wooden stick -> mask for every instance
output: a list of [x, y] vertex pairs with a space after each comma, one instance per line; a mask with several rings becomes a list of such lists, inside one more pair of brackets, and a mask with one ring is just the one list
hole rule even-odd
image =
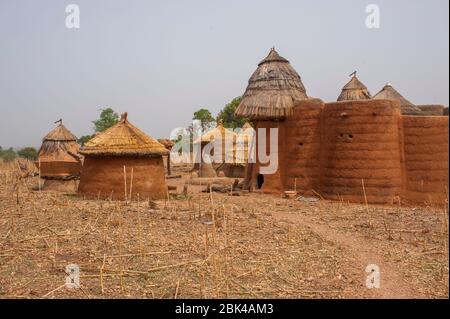
[[124, 189], [125, 199], [125, 203], [127, 203], [127, 189], [126, 174], [126, 167], [124, 164], [123, 168], [124, 174]]
[[103, 258], [103, 262], [101, 267], [100, 270], [100, 282], [101, 290], [101, 294], [104, 294], [104, 290], [103, 277], [103, 272], [105, 265], [106, 258], [106, 254], [104, 254]]
[[38, 162], [39, 177], [38, 184], [39, 192], [41, 192], [41, 161], [39, 157]]
[[369, 207], [366, 194], [365, 190], [364, 179], [362, 179], [362, 186], [364, 195], [366, 210], [367, 211], [368, 223], [371, 228], [372, 225], [370, 216]]
[[131, 168], [131, 173], [130, 186], [130, 190], [129, 197], [131, 203], [132, 200], [132, 194], [133, 180], [133, 176], [134, 168]]

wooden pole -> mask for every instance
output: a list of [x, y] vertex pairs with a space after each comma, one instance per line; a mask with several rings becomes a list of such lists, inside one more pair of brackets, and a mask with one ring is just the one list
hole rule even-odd
[[167, 171], [169, 177], [171, 174], [171, 156], [169, 151], [167, 159]]
[[39, 192], [41, 191], [41, 162], [39, 157], [38, 162], [39, 174], [39, 178], [38, 182]]
[[127, 190], [126, 175], [126, 167], [124, 164], [123, 168], [124, 174], [124, 189], [125, 201], [127, 204]]
[[133, 180], [134, 168], [132, 168], [131, 171], [130, 186], [130, 190], [129, 197], [131, 203], [132, 200], [132, 194]]

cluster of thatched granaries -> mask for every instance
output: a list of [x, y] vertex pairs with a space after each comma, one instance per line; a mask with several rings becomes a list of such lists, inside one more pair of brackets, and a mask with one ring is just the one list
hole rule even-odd
[[[374, 203], [392, 203], [400, 200], [417, 203], [442, 203], [448, 200], [449, 164], [448, 108], [437, 105], [417, 106], [407, 100], [389, 84], [373, 97], [354, 74], [348, 84], [344, 86], [337, 102], [325, 103], [320, 99], [308, 97], [300, 77], [287, 60], [272, 49], [251, 77], [236, 114], [250, 120], [257, 133], [259, 128], [278, 128], [278, 170], [273, 174], [260, 174], [260, 162], [245, 164], [241, 159], [232, 165], [217, 163], [212, 167], [200, 164], [194, 166], [200, 176], [216, 176], [219, 169], [229, 176], [245, 176], [241, 188], [269, 193], [282, 193], [289, 190], [294, 190], [302, 194], [315, 193], [326, 199]], [[129, 123], [125, 115], [118, 124], [104, 132], [97, 135], [79, 150], [73, 135], [61, 124], [45, 138], [39, 156], [42, 177], [52, 180], [66, 181], [81, 175], [78, 191], [86, 196], [121, 199], [140, 194], [141, 198], [163, 198], [167, 195], [162, 156], [168, 153], [167, 148]], [[218, 127], [195, 142], [202, 144], [210, 143], [214, 136], [223, 135], [226, 130], [219, 122]], [[81, 159], [78, 154], [84, 155], [84, 165]]]

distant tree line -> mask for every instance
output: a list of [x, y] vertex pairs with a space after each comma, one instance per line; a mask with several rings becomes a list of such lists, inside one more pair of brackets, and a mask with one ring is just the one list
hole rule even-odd
[[16, 152], [12, 147], [5, 149], [3, 149], [0, 145], [0, 159], [4, 162], [9, 162], [14, 160], [18, 157], [25, 158], [33, 161], [37, 159], [38, 155], [38, 153], [36, 149], [32, 147], [27, 147], [20, 149]]

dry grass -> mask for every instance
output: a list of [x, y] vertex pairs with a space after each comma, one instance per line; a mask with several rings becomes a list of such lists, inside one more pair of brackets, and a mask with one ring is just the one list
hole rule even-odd
[[[376, 293], [364, 287], [365, 270], [353, 266], [355, 257], [346, 246], [314, 229], [314, 225], [321, 226], [359, 238], [367, 238], [367, 242], [379, 247], [380, 254], [398, 265], [399, 273], [422, 295], [429, 297], [448, 297], [448, 287], [448, 212], [427, 208], [369, 207], [368, 213], [365, 206], [326, 202], [308, 203], [257, 194], [238, 196], [199, 193], [199, 186], [190, 186], [190, 195], [159, 202], [135, 201], [131, 203], [83, 200], [73, 195], [30, 191], [29, 187], [38, 181], [14, 182], [14, 166], [0, 165], [0, 298], [287, 298], [355, 298], [377, 297]], [[77, 263], [81, 269], [81, 289], [69, 290], [64, 287], [66, 264]], [[308, 223], [297, 221], [297, 217], [306, 218]], [[370, 213], [371, 226], [366, 222]], [[185, 184], [180, 180], [173, 183]]]

